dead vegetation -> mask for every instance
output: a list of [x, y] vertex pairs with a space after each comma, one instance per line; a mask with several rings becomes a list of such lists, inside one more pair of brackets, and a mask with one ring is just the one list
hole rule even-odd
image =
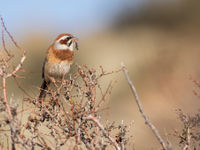
[[[8, 31], [4, 24], [2, 17], [1, 18], [2, 37], [3, 49], [0, 53], [0, 67], [1, 89], [0, 114], [1, 118], [0, 123], [0, 132], [1, 138], [0, 149], [24, 149], [28, 150], [41, 149], [49, 150], [53, 149], [57, 150], [64, 149], [75, 149], [79, 150], [83, 149], [96, 150], [112, 149], [123, 150], [130, 148], [134, 149], [134, 147], [129, 145], [134, 143], [129, 131], [132, 126], [132, 123], [125, 125], [123, 121], [119, 124], [103, 120], [102, 115], [100, 115], [109, 109], [108, 101], [116, 81], [111, 81], [106, 89], [102, 89], [101, 84], [101, 80], [104, 76], [111, 75], [115, 73], [123, 71], [134, 96], [140, 112], [145, 121], [157, 139], [161, 146], [160, 149], [167, 150], [172, 149], [173, 146], [169, 144], [171, 142], [164, 139], [145, 113], [135, 88], [128, 75], [128, 71], [123, 64], [119, 70], [109, 72], [105, 72], [102, 66], [98, 70], [84, 66], [76, 65], [77, 70], [74, 74], [69, 76], [69, 78], [55, 84], [49, 89], [47, 98], [43, 101], [38, 101], [37, 95], [35, 98], [27, 97], [22, 99], [22, 107], [19, 107], [19, 104], [15, 103], [8, 97], [7, 82], [7, 78], [18, 78], [17, 73], [22, 70], [22, 66], [26, 58], [26, 51], [20, 47]], [[183, 123], [183, 127], [182, 132], [175, 132], [174, 135], [179, 138], [180, 143], [179, 144], [181, 149], [188, 150], [193, 150], [198, 149], [200, 136], [198, 131], [200, 126], [199, 120], [199, 113], [192, 117], [184, 114], [180, 109], [178, 113], [180, 119]], [[12, 66], [10, 62], [15, 56], [9, 52], [6, 47], [4, 35], [4, 32], [6, 32], [14, 45], [21, 53], [21, 58], [15, 67]], [[21, 92], [26, 92], [23, 88]]]

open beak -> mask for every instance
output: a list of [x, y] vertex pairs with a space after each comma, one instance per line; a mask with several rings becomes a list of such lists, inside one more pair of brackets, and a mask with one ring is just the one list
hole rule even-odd
[[75, 43], [75, 47], [78, 51], [78, 41], [77, 43], [78, 39], [75, 37], [73, 37], [73, 42]]

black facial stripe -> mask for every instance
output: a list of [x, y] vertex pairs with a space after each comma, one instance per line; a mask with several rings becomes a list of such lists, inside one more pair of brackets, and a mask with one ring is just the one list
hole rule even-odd
[[72, 39], [72, 37], [70, 36], [65, 39], [68, 40]]
[[72, 44], [72, 40], [71, 40], [68, 45], [70, 46]]

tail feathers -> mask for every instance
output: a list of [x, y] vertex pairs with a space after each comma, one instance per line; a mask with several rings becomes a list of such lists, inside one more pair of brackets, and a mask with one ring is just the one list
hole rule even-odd
[[39, 97], [39, 99], [42, 99], [46, 97], [46, 92], [48, 89], [48, 85], [47, 87], [48, 83], [44, 80], [41, 86]]

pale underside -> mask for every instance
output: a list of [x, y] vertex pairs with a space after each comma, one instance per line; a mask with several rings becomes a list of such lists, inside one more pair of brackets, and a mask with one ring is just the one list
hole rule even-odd
[[61, 61], [63, 62], [51, 64], [47, 62], [45, 65], [45, 72], [44, 77], [46, 81], [49, 81], [52, 76], [55, 79], [61, 79], [69, 72], [70, 68], [70, 63], [69, 65], [68, 61]]

